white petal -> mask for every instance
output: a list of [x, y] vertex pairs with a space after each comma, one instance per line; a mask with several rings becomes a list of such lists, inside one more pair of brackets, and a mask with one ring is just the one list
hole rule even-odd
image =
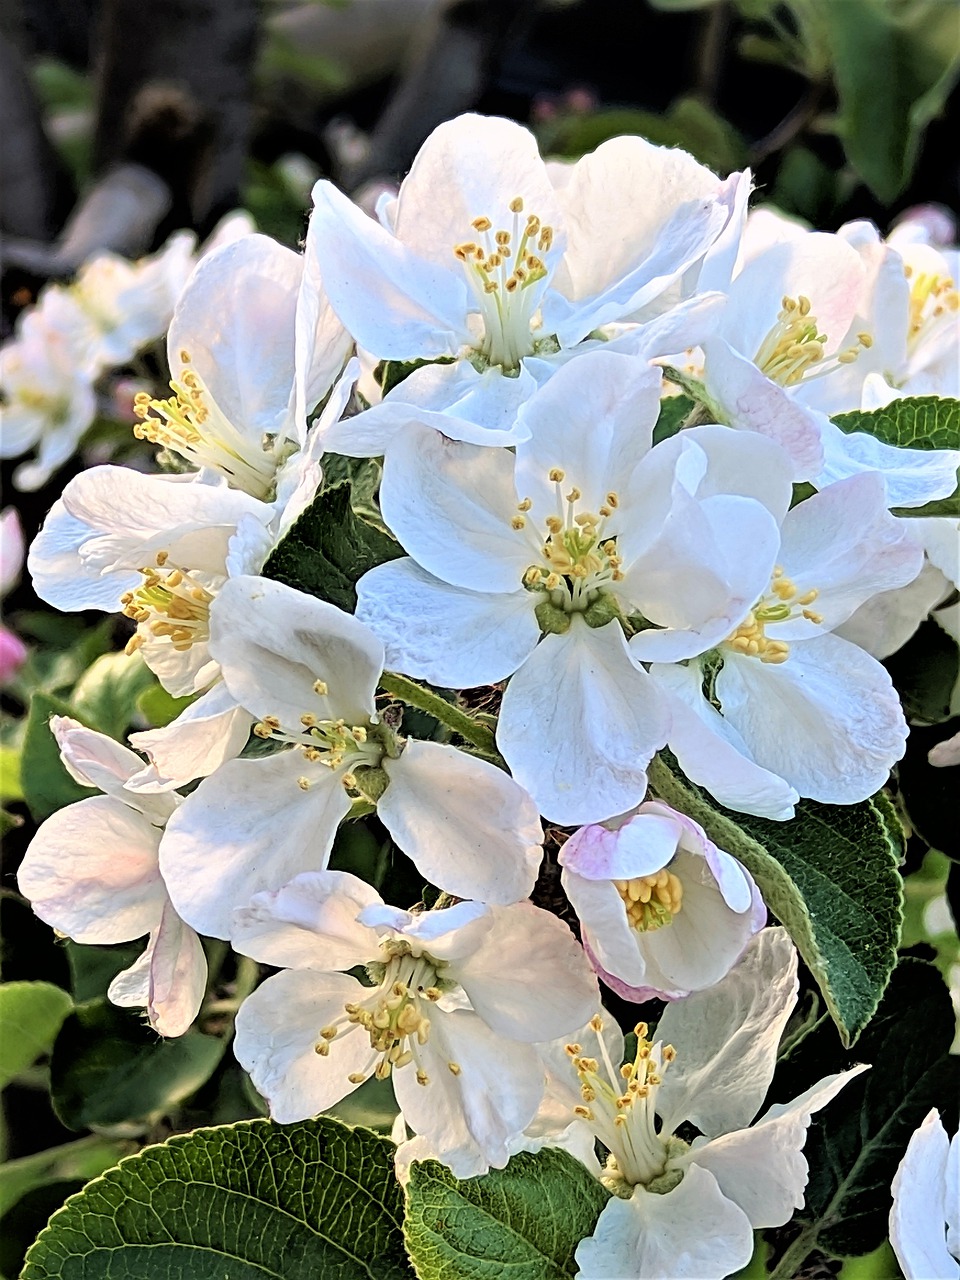
[[195, 778], [208, 776], [227, 761], [238, 756], [248, 740], [251, 721], [251, 714], [238, 705], [223, 682], [219, 681], [169, 724], [159, 729], [141, 731], [130, 735], [131, 744], [147, 754], [151, 764], [130, 778], [129, 789], [141, 795], [181, 786]]
[[[298, 872], [324, 869], [338, 825], [351, 805], [337, 773], [320, 765], [311, 766], [294, 750], [257, 760], [227, 761], [186, 799], [168, 824], [161, 849], [161, 867], [175, 907], [186, 920], [204, 935], [229, 938], [234, 908], [246, 906], [257, 891], [280, 888]], [[309, 774], [310, 790], [301, 790], [296, 778]]]
[[344, 1014], [344, 1005], [362, 998], [364, 989], [356, 979], [344, 974], [323, 974], [312, 971], [285, 971], [270, 978], [245, 1000], [237, 1014], [234, 1052], [238, 1061], [250, 1074], [256, 1089], [269, 1101], [271, 1118], [280, 1123], [300, 1121], [331, 1107], [356, 1087], [347, 1077], [368, 1067], [373, 1056], [368, 1035], [358, 1026], [350, 1026], [329, 1043], [329, 1055], [320, 1057], [315, 1050], [320, 1030]]
[[302, 441], [306, 433], [307, 421], [318, 403], [324, 398], [343, 366], [352, 345], [352, 340], [333, 310], [324, 288], [314, 242], [320, 228], [311, 218], [307, 231], [302, 262], [302, 275], [295, 307], [295, 359], [294, 426]]
[[937, 1111], [932, 1109], [911, 1137], [892, 1184], [893, 1203], [889, 1223], [891, 1244], [907, 1280], [956, 1280], [960, 1275], [960, 1262], [949, 1252], [944, 1219], [944, 1205], [955, 1215], [955, 1209], [946, 1197], [948, 1164], [950, 1144]]
[[383, 765], [391, 782], [378, 803], [378, 817], [428, 881], [459, 897], [474, 898], [487, 903], [508, 904], [527, 897], [533, 887], [542, 854], [542, 831], [535, 805], [520, 786], [500, 770], [451, 746], [409, 739], [398, 760], [384, 758]]
[[883, 786], [894, 763], [904, 755], [907, 731], [899, 698], [884, 668], [864, 651], [830, 633], [814, 640], [792, 642], [788, 660], [778, 667], [728, 652], [715, 686], [726, 720], [739, 732], [757, 763], [782, 777], [802, 795], [827, 803], [847, 804], [863, 800]]
[[676, 852], [683, 831], [675, 816], [663, 806], [659, 812], [638, 812], [614, 829], [598, 825], [585, 826], [574, 833], [561, 848], [558, 858], [560, 864], [579, 877], [595, 881], [626, 879], [654, 874], [667, 865]]
[[620, 491], [638, 461], [648, 452], [660, 407], [661, 371], [641, 358], [597, 349], [565, 364], [523, 408], [520, 417], [531, 438], [518, 446], [516, 488], [535, 502], [530, 517], [538, 523], [556, 510], [555, 483], [550, 481], [549, 472], [556, 467], [565, 471], [565, 487], [573, 485], [582, 492], [582, 510], [597, 513], [611, 490]]
[[449, 583], [477, 591], [516, 591], [538, 545], [527, 532], [512, 529], [511, 522], [518, 512], [513, 457], [507, 452], [453, 441], [426, 427], [412, 426], [397, 439], [385, 460], [381, 498], [384, 519], [408, 552], [425, 569]]
[[655, 664], [650, 669], [651, 678], [668, 699], [671, 727], [668, 741], [684, 772], [691, 780], [704, 787], [723, 805], [734, 810], [779, 820], [791, 819], [799, 796], [795, 789], [776, 774], [756, 764], [738, 732], [702, 695], [700, 666], [693, 664], [686, 667]]
[[157, 863], [160, 831], [136, 810], [109, 796], [87, 798], [57, 811], [42, 824], [31, 843], [18, 872], [19, 887], [39, 917], [59, 931], [82, 943], [111, 943], [136, 939], [157, 927], [167, 896]]
[[711, 1136], [746, 1127], [758, 1111], [772, 1079], [781, 1034], [797, 999], [797, 961], [795, 948], [783, 928], [765, 928], [753, 938], [736, 967], [710, 989], [669, 1005], [657, 1027], [658, 1039], [671, 1043], [678, 1052], [658, 1092], [657, 1107], [667, 1133], [684, 1120], [692, 1121], [704, 1134]]
[[279, 889], [254, 895], [250, 905], [235, 912], [230, 938], [236, 949], [266, 964], [292, 969], [347, 970], [367, 963], [378, 955], [379, 939], [374, 931], [356, 920], [363, 908], [382, 901], [375, 890], [352, 874], [328, 870], [320, 872], [304, 872]]
[[165, 907], [160, 923], [151, 936], [146, 950], [134, 965], [119, 974], [111, 983], [107, 993], [110, 1000], [121, 1007], [145, 1007], [152, 1027], [162, 1036], [175, 1037], [184, 1034], [197, 1016], [206, 988], [207, 964], [203, 947], [196, 933], [183, 922], [168, 901]]
[[106, 735], [86, 727], [78, 721], [66, 716], [52, 716], [48, 724], [59, 748], [62, 762], [72, 778], [82, 785], [95, 787], [103, 792], [122, 799], [124, 786], [130, 777], [142, 767], [142, 760], [137, 755]]
[[622, 899], [613, 882], [586, 879], [564, 867], [561, 877], [562, 886], [580, 922], [583, 942], [589, 958], [610, 986], [610, 978], [617, 979], [629, 989], [638, 989], [644, 984], [646, 969], [636, 933], [630, 926]]
[[957, 487], [957, 475], [960, 464], [960, 451], [914, 449], [891, 446], [864, 432], [844, 433], [832, 422], [824, 420], [822, 431], [824, 454], [823, 466], [815, 478], [815, 484], [822, 489], [841, 479], [867, 471], [881, 471], [885, 482], [888, 505], [892, 507], [915, 507], [951, 495]]
[[879, 592], [858, 608], [847, 621], [836, 628], [835, 634], [865, 650], [881, 661], [902, 647], [911, 637], [929, 614], [951, 591], [950, 584], [943, 574], [930, 563], [925, 563], [919, 575], [908, 585], [889, 591]]
[[455, 354], [466, 338], [467, 288], [450, 244], [449, 265], [428, 261], [382, 228], [328, 182], [322, 179], [313, 190], [314, 205], [308, 247], [335, 313], [359, 344], [381, 358], [405, 360]]
[[294, 315], [302, 273], [302, 258], [265, 235], [253, 234], [233, 241], [203, 257], [180, 295], [167, 337], [169, 363], [173, 378], [180, 381], [186, 368], [196, 369], [215, 403], [231, 424], [256, 445], [264, 434], [283, 433], [287, 426], [288, 405], [294, 370]]
[[512, 674], [532, 652], [541, 633], [534, 611], [538, 599], [522, 588], [511, 592], [477, 592], [451, 586], [421, 569], [411, 557], [380, 564], [362, 577], [357, 585], [358, 602], [356, 617], [370, 627], [385, 647], [385, 666], [442, 687], [463, 688], [495, 683]]
[[697, 1142], [679, 1163], [706, 1169], [716, 1178], [722, 1192], [745, 1212], [754, 1228], [779, 1226], [789, 1221], [795, 1209], [803, 1207], [809, 1165], [802, 1153], [812, 1114], [828, 1104], [851, 1079], [870, 1068], [862, 1066], [825, 1078], [789, 1104], [773, 1106], [755, 1125], [703, 1142]]
[[457, 964], [456, 976], [479, 1016], [495, 1031], [509, 1039], [529, 1042], [550, 1040], [572, 1033], [590, 1019], [600, 1001], [596, 980], [579, 944], [565, 922], [525, 901], [508, 907], [493, 909], [493, 923], [477, 950]]
[[[489, 1166], [504, 1168], [522, 1131], [533, 1118], [543, 1093], [543, 1073], [534, 1047], [513, 1042], [505, 1054], [503, 1039], [469, 1009], [447, 1011], [437, 1008], [431, 1014], [431, 1039], [419, 1052], [427, 1072], [428, 1084], [417, 1084], [414, 1063], [394, 1072], [394, 1090], [406, 1122], [419, 1134], [427, 1137], [440, 1159], [456, 1167], [479, 1154]], [[460, 1067], [459, 1074], [452, 1072], [447, 1063]]]
[[712, 1175], [694, 1166], [686, 1173], [681, 1183], [665, 1195], [652, 1194], [639, 1185], [629, 1200], [612, 1197], [602, 1210], [592, 1235], [579, 1244], [575, 1253], [578, 1280], [624, 1280], [628, 1277], [661, 1277], [665, 1280], [721, 1280], [748, 1264], [754, 1249], [753, 1233], [745, 1213], [723, 1195]]
[[[311, 712], [319, 719], [345, 719], [349, 725], [364, 725], [374, 711], [374, 695], [383, 666], [383, 647], [364, 625], [334, 606], [275, 581], [251, 576], [228, 579], [210, 609], [210, 648], [221, 666], [225, 684], [237, 701], [259, 717], [274, 715], [288, 731], [301, 731], [300, 715]], [[318, 679], [326, 683], [329, 692], [320, 695], [313, 688]]]
[[496, 740], [516, 779], [534, 798], [545, 817], [564, 826], [603, 820], [632, 808], [642, 799], [646, 789], [645, 766], [666, 737], [667, 722], [661, 699], [646, 673], [631, 662], [622, 630], [616, 622], [593, 630], [574, 614], [566, 635], [546, 635], [508, 685], [502, 704]]

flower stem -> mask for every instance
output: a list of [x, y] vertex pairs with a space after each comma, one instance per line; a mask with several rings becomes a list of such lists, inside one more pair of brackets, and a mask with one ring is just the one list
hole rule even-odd
[[399, 674], [385, 671], [380, 680], [380, 687], [409, 705], [429, 714], [493, 759], [498, 759], [494, 735], [490, 729], [450, 702], [423, 686]]
[[805, 1227], [787, 1248], [785, 1252], [774, 1269], [770, 1274], [768, 1280], [794, 1280], [800, 1268], [815, 1247], [815, 1229]]

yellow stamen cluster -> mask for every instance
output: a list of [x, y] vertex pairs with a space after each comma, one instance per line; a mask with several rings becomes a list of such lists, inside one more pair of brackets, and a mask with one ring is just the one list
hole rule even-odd
[[[608, 582], [623, 581], [622, 557], [617, 554], [616, 539], [603, 539], [603, 530], [607, 520], [620, 505], [617, 492], [609, 491], [598, 513], [576, 511], [583, 494], [574, 486], [564, 495], [560, 487], [566, 475], [561, 468], [551, 468], [548, 479], [556, 486], [558, 514], [551, 514], [545, 518], [546, 535], [541, 548], [542, 563], [531, 565], [523, 576], [524, 585], [532, 590], [565, 591], [571, 602], [581, 599], [585, 593]], [[512, 527], [519, 530], [527, 526], [526, 514], [533, 503], [527, 497], [518, 506], [518, 515], [512, 519]]]
[[903, 268], [910, 285], [908, 343], [912, 349], [943, 316], [957, 312], [960, 307], [960, 296], [952, 278], [928, 273], [915, 273], [912, 267], [908, 265]]
[[[653, 1043], [648, 1037], [648, 1025], [642, 1022], [634, 1027], [638, 1042], [634, 1060], [620, 1067], [619, 1077], [623, 1082], [620, 1092], [615, 1092], [596, 1058], [583, 1055], [582, 1046], [576, 1043], [566, 1045], [565, 1049], [580, 1080], [580, 1091], [585, 1105], [574, 1107], [575, 1114], [589, 1121], [597, 1119], [590, 1105], [601, 1099], [608, 1104], [612, 1102], [615, 1112], [613, 1119], [616, 1127], [627, 1125], [631, 1109], [662, 1083], [661, 1070], [676, 1058], [676, 1052], [672, 1045], [662, 1046], [658, 1062], [652, 1055]], [[599, 1036], [602, 1029], [602, 1020], [597, 1015], [590, 1024]]]
[[523, 212], [524, 204], [522, 197], [516, 197], [509, 206], [514, 216], [512, 229], [494, 229], [490, 218], [483, 216], [473, 219], [471, 226], [483, 239], [483, 243], [467, 241], [454, 246], [454, 255], [474, 273], [483, 292], [490, 294], [512, 293], [543, 278], [546, 273], [545, 264], [538, 254], [548, 251], [553, 242], [553, 229], [543, 224], [537, 215], [529, 213], [521, 233], [518, 215]]
[[138, 392], [134, 399], [134, 412], [141, 421], [134, 425], [134, 433], [137, 438], [177, 451], [190, 450], [202, 442], [203, 436], [201, 429], [209, 415], [200, 381], [192, 370], [186, 370], [181, 382], [171, 381], [169, 385], [174, 394], [166, 399], [153, 398], [145, 391]]
[[135, 590], [122, 594], [121, 603], [123, 614], [137, 622], [138, 631], [127, 644], [126, 650], [129, 654], [141, 646], [146, 638], [169, 638], [175, 650], [184, 651], [209, 638], [209, 608], [215, 596], [190, 571], [175, 567], [165, 572], [169, 553], [162, 551], [156, 555], [155, 566], [142, 567], [143, 584]]
[[658, 873], [614, 882], [626, 909], [628, 920], [631, 927], [640, 932], [655, 930], [671, 924], [674, 916], [681, 910], [683, 897], [683, 884], [674, 873], [662, 868]]
[[[827, 334], [820, 332], [816, 316], [811, 313], [811, 303], [808, 297], [801, 295], [795, 299], [784, 295], [776, 322], [763, 341], [753, 361], [768, 378], [782, 386], [795, 386], [812, 374], [814, 365], [822, 365]], [[872, 346], [872, 337], [866, 332], [857, 335], [857, 343], [840, 352], [817, 372], [825, 372], [839, 364], [848, 364], [857, 359], [862, 349]]]
[[728, 647], [745, 656], [757, 657], [764, 663], [779, 665], [789, 658], [790, 646], [786, 641], [771, 639], [765, 633], [766, 624], [788, 621], [799, 613], [806, 620], [817, 625], [822, 624], [823, 616], [808, 607], [816, 600], [819, 594], [817, 589], [811, 589], [801, 595], [792, 580], [786, 576], [782, 567], [778, 565], [774, 570], [768, 596], [763, 597], [725, 642]]

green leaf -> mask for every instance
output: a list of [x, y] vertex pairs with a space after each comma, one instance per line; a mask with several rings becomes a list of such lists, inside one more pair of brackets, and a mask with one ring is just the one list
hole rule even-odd
[[562, 1150], [547, 1148], [535, 1154], [521, 1152], [511, 1158], [505, 1169], [459, 1182], [446, 1167], [433, 1160], [412, 1164], [404, 1235], [419, 1280], [501, 1280], [506, 1274], [519, 1280], [560, 1280], [577, 1275], [573, 1254], [580, 1240], [590, 1235], [610, 1192], [577, 1160]]
[[73, 1006], [70, 996], [59, 987], [48, 982], [8, 982], [0, 986], [0, 1088], [4, 1087], [17, 1075], [35, 1062], [37, 1058], [50, 1051], [63, 1022]]
[[672, 437], [680, 430], [685, 420], [691, 413], [696, 402], [688, 395], [684, 393], [666, 397], [661, 401], [658, 419], [653, 432], [653, 443], [657, 444]]
[[91, 1135], [5, 1163], [0, 1166], [0, 1214], [4, 1214], [25, 1194], [33, 1188], [62, 1179], [80, 1178], [85, 1181], [103, 1172], [131, 1150], [130, 1142], [108, 1140], [96, 1135]]
[[960, 652], [956, 642], [931, 618], [924, 621], [910, 640], [884, 663], [901, 698], [908, 721], [935, 724], [946, 720], [951, 715], [951, 703], [960, 668]]
[[167, 726], [184, 710], [196, 700], [197, 695], [189, 695], [177, 698], [168, 693], [159, 683], [155, 682], [140, 693], [136, 700], [136, 708], [151, 727], [160, 728]]
[[9, 745], [0, 745], [0, 801], [5, 803], [23, 799], [23, 794], [20, 775], [21, 765], [19, 749]]
[[895, 4], [885, 0], [819, 0], [815, 10], [823, 29], [825, 46], [833, 63], [840, 108], [837, 130], [851, 164], [881, 202], [890, 203], [907, 187], [918, 157], [922, 134], [928, 123], [941, 113], [960, 66], [956, 5], [937, 0], [914, 0], [909, 4]]
[[212, 1074], [225, 1050], [226, 1041], [192, 1030], [177, 1039], [164, 1040], [142, 1022], [141, 1015], [116, 1008], [105, 999], [96, 999], [79, 1006], [64, 1022], [53, 1049], [51, 1064], [51, 1091], [54, 1108], [63, 1123], [73, 1129], [108, 1126], [151, 1119], [196, 1091]]
[[138, 653], [128, 655], [121, 651], [102, 655], [82, 675], [74, 689], [71, 698], [76, 717], [101, 732], [116, 739], [122, 738], [135, 719], [138, 697], [155, 682], [155, 677]]
[[355, 584], [364, 573], [379, 564], [402, 556], [403, 550], [396, 541], [356, 514], [351, 504], [351, 484], [342, 483], [323, 490], [297, 520], [266, 562], [262, 575], [327, 601], [351, 613], [356, 607]]
[[393, 1144], [376, 1134], [325, 1118], [282, 1126], [260, 1119], [178, 1136], [124, 1160], [66, 1203], [29, 1251], [21, 1280], [168, 1280], [175, 1275], [197, 1280], [405, 1280], [411, 1276], [401, 1240], [402, 1194], [393, 1169]]
[[887, 406], [871, 411], [853, 411], [836, 415], [831, 420], [846, 433], [865, 432], [892, 446], [931, 450], [960, 450], [960, 400], [946, 397], [926, 396], [894, 400]]
[[776, 822], [722, 809], [660, 756], [650, 764], [650, 783], [664, 800], [699, 823], [718, 846], [739, 859], [755, 879], [768, 907], [784, 924], [819, 985], [845, 1045], [853, 1044], [873, 1016], [894, 966], [903, 913], [903, 884], [897, 868], [903, 853], [903, 833], [889, 803], [881, 794], [858, 804], [839, 806], [800, 801], [796, 817], [788, 822]]
[[844, 1052], [832, 1027], [826, 1022], [797, 1044], [778, 1067], [769, 1101], [787, 1101], [819, 1078], [861, 1062], [873, 1063], [872, 1069], [845, 1086], [840, 1103], [815, 1118], [804, 1150], [811, 1172], [799, 1218], [805, 1224], [808, 1245], [841, 1257], [874, 1251], [886, 1237], [891, 1183], [910, 1136], [932, 1106], [939, 1108], [948, 1132], [955, 1132], [960, 1091], [960, 1059], [949, 1055], [956, 1025], [949, 991], [935, 967], [922, 961], [905, 957], [896, 968], [876, 1014], [852, 1053]]
[[60, 758], [60, 752], [49, 726], [51, 715], [77, 716], [74, 708], [60, 699], [38, 691], [31, 697], [21, 756], [21, 774], [25, 801], [35, 821], [39, 822], [66, 805], [98, 793], [95, 789], [83, 787], [68, 774]]

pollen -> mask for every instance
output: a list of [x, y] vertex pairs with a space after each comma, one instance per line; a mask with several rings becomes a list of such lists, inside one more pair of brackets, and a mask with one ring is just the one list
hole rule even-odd
[[788, 660], [791, 648], [788, 642], [769, 637], [766, 633], [767, 626], [801, 617], [817, 626], [823, 623], [823, 615], [807, 607], [819, 597], [819, 589], [811, 588], [802, 593], [780, 564], [773, 569], [768, 593], [757, 602], [744, 620], [724, 642], [732, 651], [743, 656], [754, 657], [767, 664], [779, 665]]
[[850, 364], [859, 357], [861, 350], [872, 345], [871, 335], [860, 333], [853, 345], [839, 352], [830, 360], [825, 359], [824, 348], [828, 338], [820, 329], [809, 298], [803, 295], [794, 298], [784, 295], [776, 321], [757, 350], [753, 361], [767, 377], [781, 386], [794, 386], [811, 377], [821, 376], [841, 364]]
[[630, 926], [639, 932], [653, 931], [669, 925], [682, 908], [683, 886], [679, 878], [673, 873], [664, 868], [657, 873], [627, 880], [616, 880], [614, 883], [624, 904]]
[[168, 640], [176, 651], [185, 652], [195, 644], [209, 640], [209, 607], [215, 597], [210, 587], [217, 584], [209, 575], [204, 583], [197, 573], [176, 566], [165, 572], [169, 559], [167, 551], [160, 551], [156, 557], [155, 565], [140, 569], [143, 580], [141, 586], [121, 596], [120, 604], [124, 615], [138, 623], [138, 634], [127, 648], [131, 651], [147, 640]]

